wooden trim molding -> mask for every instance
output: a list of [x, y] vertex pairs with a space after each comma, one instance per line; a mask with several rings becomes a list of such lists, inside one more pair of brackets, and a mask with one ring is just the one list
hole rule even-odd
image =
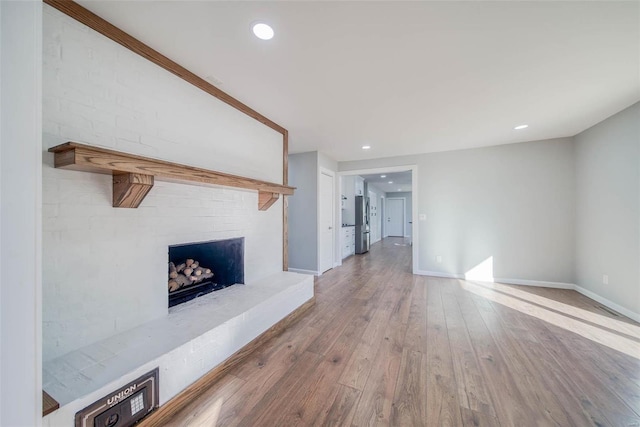
[[43, 389], [42, 394], [43, 417], [53, 412], [58, 409], [59, 409], [59, 403], [45, 391]]
[[[283, 244], [282, 263], [283, 271], [288, 271], [288, 198], [283, 195]], [[288, 132], [285, 128], [283, 135], [283, 184], [288, 186]]]
[[219, 380], [229, 371], [236, 366], [243, 362], [257, 349], [271, 339], [279, 335], [287, 328], [300, 319], [315, 303], [315, 296], [314, 296], [291, 313], [249, 343], [188, 387], [183, 391], [140, 422], [139, 427], [159, 427], [164, 426], [169, 419], [196, 398], [201, 395], [203, 391], [209, 388]]
[[285, 129], [283, 133], [283, 184], [286, 185], [288, 184], [288, 131]]
[[70, 0], [43, 0], [44, 3], [58, 10], [130, 50], [213, 96], [278, 132], [284, 134], [286, 129], [216, 87], [179, 64], [150, 47], [77, 3]]
[[283, 264], [283, 271], [288, 271], [289, 268], [288, 263], [288, 197], [283, 195], [283, 252], [282, 256]]
[[259, 210], [266, 210], [277, 200], [280, 194], [291, 195], [295, 189], [288, 186], [230, 174], [135, 155], [73, 142], [69, 142], [48, 149], [55, 155], [54, 162], [54, 167], [92, 172], [113, 174], [113, 199], [114, 207], [128, 207], [135, 208], [140, 204], [153, 185], [154, 178], [175, 181], [184, 181], [225, 186], [255, 190], [259, 191]]

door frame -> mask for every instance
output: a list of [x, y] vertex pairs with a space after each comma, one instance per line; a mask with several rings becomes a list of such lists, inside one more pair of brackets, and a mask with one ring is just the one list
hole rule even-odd
[[[409, 165], [380, 167], [368, 169], [361, 169], [347, 170], [338, 172], [339, 177], [351, 175], [374, 174], [379, 174], [389, 172], [393, 172], [412, 171], [412, 186], [411, 190], [412, 196], [412, 231], [411, 235], [412, 243], [412, 274], [418, 274], [419, 270], [419, 238], [418, 240], [420, 225], [418, 218], [418, 165], [414, 164]], [[341, 212], [337, 215], [336, 226], [341, 225], [342, 217]], [[338, 265], [342, 265], [342, 260], [338, 260]], [[383, 207], [386, 213], [386, 207], [384, 203], [386, 199], [383, 203]], [[382, 237], [386, 232], [386, 228]]]
[[[402, 235], [400, 236], [392, 236], [395, 237], [406, 237], [406, 198], [404, 197], [387, 197], [387, 202], [391, 200], [401, 200], [402, 202]], [[387, 234], [389, 236], [388, 231]]]
[[317, 272], [318, 276], [323, 274], [321, 263], [321, 220], [320, 222], [322, 205], [321, 188], [321, 179], [323, 174], [329, 176], [332, 180], [331, 191], [332, 193], [330, 198], [331, 202], [331, 225], [333, 223], [331, 245], [331, 261], [329, 269], [334, 267], [336, 239], [336, 212], [336, 176], [335, 172], [323, 167], [319, 167], [318, 171], [317, 190], [318, 200], [316, 213], [317, 217], [316, 226], [317, 224]]

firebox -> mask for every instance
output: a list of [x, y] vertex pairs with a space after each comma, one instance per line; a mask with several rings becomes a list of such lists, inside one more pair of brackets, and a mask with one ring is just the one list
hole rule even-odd
[[244, 237], [239, 238], [174, 245], [169, 247], [168, 289], [169, 295], [168, 307], [172, 307], [208, 293], [236, 284], [244, 284]]

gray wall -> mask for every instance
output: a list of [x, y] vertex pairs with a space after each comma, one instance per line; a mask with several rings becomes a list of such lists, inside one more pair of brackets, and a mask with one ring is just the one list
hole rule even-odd
[[[426, 221], [419, 221], [419, 247], [418, 262], [419, 270], [452, 274], [463, 274], [488, 258], [493, 257], [494, 277], [501, 278], [572, 283], [574, 276], [575, 233], [574, 228], [574, 190], [575, 182], [573, 141], [569, 138], [564, 138], [441, 153], [339, 163], [340, 171], [411, 165], [418, 165], [418, 193], [417, 198], [418, 212], [426, 215]], [[436, 256], [442, 256], [442, 263], [436, 263]]]
[[[640, 111], [640, 102], [574, 137], [576, 156], [576, 284], [635, 312], [640, 314]], [[603, 284], [603, 274], [609, 275], [609, 285]]]
[[405, 236], [411, 236], [412, 232], [412, 192], [388, 192], [384, 195], [387, 199], [392, 198], [405, 198]]
[[317, 153], [318, 163], [319, 166], [334, 172], [338, 170], [338, 162], [334, 160], [325, 154], [320, 152], [315, 152]]
[[288, 240], [289, 268], [317, 271], [318, 244], [317, 227], [317, 214], [318, 152], [306, 152], [308, 153], [293, 154], [289, 155], [289, 185], [296, 187], [294, 195], [288, 197], [289, 242]]

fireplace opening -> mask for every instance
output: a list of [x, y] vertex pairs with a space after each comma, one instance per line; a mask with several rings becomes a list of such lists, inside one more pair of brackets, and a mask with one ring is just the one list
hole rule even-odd
[[175, 245], [169, 246], [169, 270], [168, 285], [169, 301], [168, 306], [172, 307], [198, 297], [235, 284], [244, 284], [244, 237], [230, 239]]

